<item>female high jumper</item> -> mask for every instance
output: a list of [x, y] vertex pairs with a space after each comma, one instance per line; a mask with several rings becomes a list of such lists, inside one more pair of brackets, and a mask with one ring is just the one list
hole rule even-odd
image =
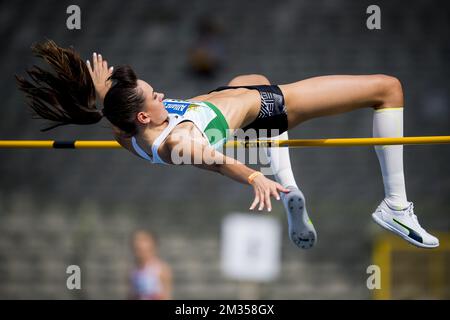
[[[190, 160], [186, 162], [200, 168], [217, 172], [241, 183], [251, 185], [254, 190], [254, 200], [249, 209], [271, 210], [271, 196], [280, 201], [280, 195], [287, 214], [290, 240], [300, 248], [311, 248], [316, 243], [317, 234], [307, 212], [305, 199], [296, 182], [292, 172], [288, 148], [266, 148], [272, 171], [278, 183], [219, 151], [226, 140], [231, 129], [278, 130], [279, 134], [270, 138], [288, 140], [287, 131], [310, 119], [347, 112], [362, 108], [373, 108], [373, 137], [403, 137], [403, 88], [397, 78], [385, 75], [337, 75], [316, 77], [284, 85], [272, 85], [267, 78], [261, 75], [240, 75], [231, 80], [228, 85], [186, 100], [164, 99], [164, 93], [155, 91], [151, 85], [139, 78], [130, 66], [120, 66], [114, 70], [100, 54], [93, 53], [92, 63], [83, 61], [73, 48], [60, 48], [52, 40], [32, 46], [33, 53], [53, 68], [54, 73], [36, 66], [27, 71], [31, 81], [17, 76], [18, 86], [26, 95], [30, 106], [38, 116], [58, 123], [42, 131], [66, 124], [95, 124], [105, 117], [112, 125], [114, 136], [122, 146], [137, 156], [156, 164], [180, 164], [179, 157]], [[439, 241], [420, 226], [413, 209], [413, 203], [407, 200], [403, 169], [403, 145], [374, 146], [380, 165], [384, 186], [385, 196], [372, 215], [375, 222], [419, 247], [432, 248], [439, 246]], [[96, 97], [103, 105], [103, 109], [96, 108]]]

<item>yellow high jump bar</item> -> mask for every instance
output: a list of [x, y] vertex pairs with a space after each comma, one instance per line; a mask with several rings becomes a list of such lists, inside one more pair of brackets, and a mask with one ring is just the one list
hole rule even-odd
[[[228, 141], [224, 146], [228, 148], [233, 147], [253, 148], [254, 147], [333, 147], [356, 146], [391, 145], [436, 144], [450, 144], [450, 136], [419, 136], [417, 137], [376, 138], [343, 138], [321, 139], [301, 139], [279, 140], [234, 140]], [[27, 148], [44, 148], [67, 149], [107, 149], [122, 148], [118, 142], [111, 140], [78, 140], [68, 141], [46, 140], [0, 140], [0, 148], [14, 148], [18, 149]]]

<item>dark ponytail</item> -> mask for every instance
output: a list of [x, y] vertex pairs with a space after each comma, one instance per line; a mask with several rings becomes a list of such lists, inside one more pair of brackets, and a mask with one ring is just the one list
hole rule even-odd
[[80, 57], [78, 53], [72, 48], [61, 48], [54, 41], [48, 40], [43, 43], [38, 43], [32, 47], [32, 51], [35, 56], [41, 58], [51, 67], [53, 72], [45, 70], [35, 65], [26, 71], [31, 80], [30, 82], [23, 77], [15, 75], [19, 89], [25, 93], [28, 104], [37, 115], [32, 118], [42, 118], [57, 122], [57, 123], [40, 131], [46, 131], [62, 125], [73, 124], [87, 125], [96, 123], [100, 121], [102, 117], [102, 111], [98, 110], [95, 105], [96, 98], [94, 85], [85, 62]]

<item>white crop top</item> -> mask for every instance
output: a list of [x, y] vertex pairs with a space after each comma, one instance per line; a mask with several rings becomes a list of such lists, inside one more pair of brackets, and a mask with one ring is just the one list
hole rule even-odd
[[218, 108], [209, 102], [190, 101], [171, 99], [166, 99], [162, 101], [169, 114], [168, 116], [169, 124], [155, 140], [151, 148], [152, 157], [139, 146], [134, 136], [131, 139], [133, 148], [137, 152], [139, 156], [155, 164], [168, 164], [161, 159], [158, 153], [158, 149], [161, 144], [178, 124], [185, 121], [190, 121], [202, 132], [203, 136], [207, 139], [209, 144], [216, 149], [221, 148], [228, 136], [228, 125], [226, 120]]

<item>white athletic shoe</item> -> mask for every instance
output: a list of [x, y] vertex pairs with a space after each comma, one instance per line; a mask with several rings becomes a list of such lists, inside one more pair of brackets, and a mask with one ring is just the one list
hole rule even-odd
[[396, 210], [389, 207], [384, 199], [372, 215], [373, 219], [384, 228], [397, 234], [409, 242], [419, 247], [426, 248], [434, 248], [439, 246], [439, 240], [430, 234], [420, 226], [417, 217], [414, 213], [414, 206], [412, 202], [409, 202], [409, 206], [405, 209], [401, 210]]
[[288, 193], [282, 193], [281, 198], [287, 214], [289, 230], [289, 237], [294, 244], [303, 249], [308, 249], [313, 247], [316, 242], [317, 234], [313, 225], [307, 213], [304, 195], [298, 188], [292, 187], [286, 187], [291, 191]]

